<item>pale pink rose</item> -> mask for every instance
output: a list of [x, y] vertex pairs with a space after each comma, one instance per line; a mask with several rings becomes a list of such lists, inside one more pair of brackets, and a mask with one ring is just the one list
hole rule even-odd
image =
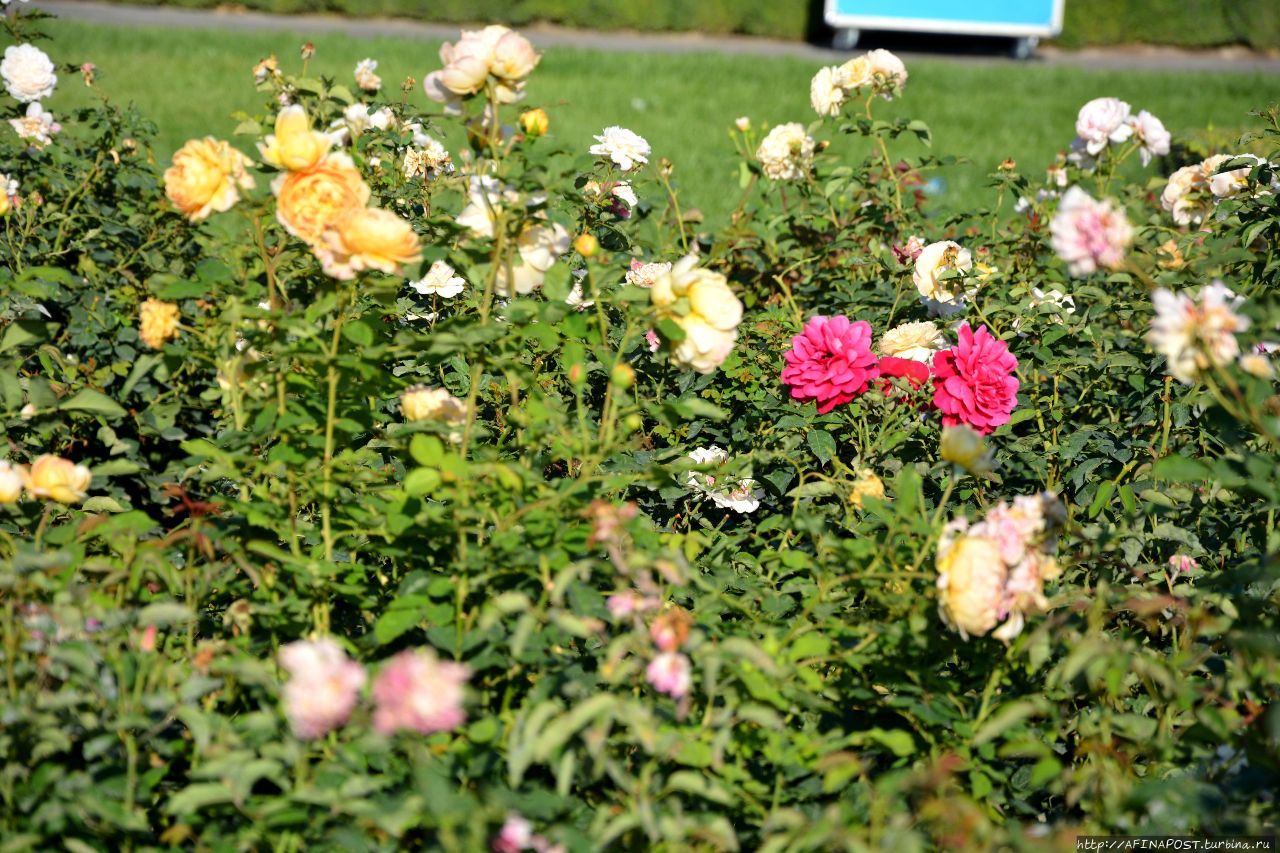
[[401, 729], [425, 734], [453, 729], [465, 722], [466, 716], [463, 706], [463, 689], [470, 675], [470, 669], [462, 664], [440, 661], [431, 649], [402, 651], [383, 667], [374, 682], [372, 690], [376, 707], [373, 720], [374, 727], [379, 733], [390, 735]]
[[337, 642], [328, 637], [312, 641], [298, 641], [282, 647], [279, 652], [279, 663], [291, 676], [282, 691], [286, 714], [296, 735], [305, 739], [315, 739], [344, 724], [350, 716], [366, 679], [364, 668], [347, 657]]
[[538, 64], [540, 57], [527, 39], [515, 32], [509, 30], [500, 37], [494, 46], [491, 71], [494, 76], [510, 83], [516, 83], [527, 77]]
[[656, 656], [647, 666], [646, 675], [648, 682], [658, 691], [678, 699], [687, 695], [691, 687], [692, 673], [691, 663], [686, 655], [676, 652], [666, 652]]
[[661, 347], [661, 340], [655, 331], [651, 329], [646, 331], [645, 338], [649, 349], [651, 353], [656, 353]]
[[1129, 123], [1131, 108], [1129, 104], [1116, 98], [1105, 97], [1092, 100], [1083, 105], [1078, 114], [1076, 125], [1076, 131], [1089, 155], [1096, 156], [1111, 143], [1120, 143], [1126, 141], [1133, 133], [1133, 128]]
[[1097, 201], [1077, 186], [1073, 186], [1064, 195], [1057, 211], [1050, 224], [1051, 242], [1058, 255], [1067, 263], [1070, 273], [1075, 276], [1086, 276], [1101, 268], [1116, 270], [1123, 265], [1126, 251], [1133, 239], [1133, 231], [1122, 209], [1114, 207], [1109, 200]]
[[497, 836], [492, 840], [491, 847], [494, 853], [518, 853], [532, 847], [534, 835], [531, 823], [521, 815], [514, 813], [509, 813]]
[[606, 606], [613, 618], [618, 619], [656, 609], [660, 603], [656, 597], [650, 596], [643, 596], [633, 591], [629, 591], [609, 596], [606, 600]]

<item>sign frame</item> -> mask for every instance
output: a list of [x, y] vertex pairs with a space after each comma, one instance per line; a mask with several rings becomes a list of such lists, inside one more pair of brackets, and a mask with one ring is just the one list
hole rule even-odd
[[1020, 38], [1054, 37], [1062, 31], [1065, 0], [1053, 0], [1052, 19], [1048, 26], [1011, 23], [994, 23], [957, 20], [874, 15], [843, 14], [838, 11], [841, 0], [825, 0], [824, 17], [827, 24], [838, 29], [863, 30], [884, 30], [949, 34], [1004, 36]]

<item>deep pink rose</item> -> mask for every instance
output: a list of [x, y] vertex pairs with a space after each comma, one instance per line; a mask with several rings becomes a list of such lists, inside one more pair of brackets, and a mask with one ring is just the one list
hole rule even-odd
[[963, 423], [985, 435], [1008, 421], [1015, 406], [1019, 382], [1013, 374], [1019, 364], [1005, 343], [997, 339], [983, 325], [974, 332], [966, 322], [959, 327], [957, 345], [936, 354], [933, 361], [934, 404], [942, 413], [944, 426], [953, 426]]
[[787, 365], [782, 372], [782, 381], [790, 386], [792, 398], [801, 401], [817, 402], [819, 414], [829, 412], [836, 406], [847, 403], [867, 390], [869, 383], [879, 375], [876, 357], [871, 353], [872, 333], [870, 325], [864, 321], [853, 322], [842, 316], [832, 317], [816, 316], [809, 321], [802, 333], [792, 338], [792, 349], [783, 355]]

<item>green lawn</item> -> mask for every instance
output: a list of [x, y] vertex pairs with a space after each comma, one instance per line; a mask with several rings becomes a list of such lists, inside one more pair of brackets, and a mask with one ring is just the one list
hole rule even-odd
[[[1100, 95], [1116, 95], [1161, 117], [1177, 139], [1211, 126], [1232, 130], [1251, 126], [1248, 113], [1275, 97], [1277, 77], [1264, 74], [1118, 72], [991, 62], [913, 61], [905, 97], [878, 108], [887, 115], [898, 113], [924, 119], [934, 131], [934, 151], [970, 160], [945, 172], [943, 204], [970, 206], [986, 201], [985, 177], [1004, 157], [1013, 157], [1031, 174], [1071, 140], [1075, 113], [1082, 102]], [[630, 127], [650, 140], [655, 154], [672, 159], [685, 197], [715, 220], [734, 202], [737, 174], [727, 130], [738, 115], [770, 123], [813, 120], [807, 86], [816, 64], [800, 59], [686, 54], [613, 54], [581, 50], [550, 49], [529, 84], [529, 103], [547, 106], [559, 142], [584, 149], [601, 127], [615, 123]], [[297, 48], [308, 36], [104, 27], [59, 21], [49, 27], [56, 40], [51, 50], [58, 63], [93, 61], [100, 69], [100, 87], [118, 101], [134, 101], [160, 125], [160, 153], [165, 157], [187, 138], [208, 134], [231, 136], [234, 110], [255, 110], [261, 98], [252, 87], [251, 68], [260, 57], [273, 53], [296, 65]], [[312, 66], [347, 81], [358, 59], [376, 57], [385, 85], [397, 95], [398, 82], [410, 75], [419, 80], [439, 65], [435, 44], [413, 40], [329, 37], [312, 38], [318, 50]], [[85, 94], [78, 76], [65, 75], [50, 106], [58, 114]], [[861, 156], [850, 140], [841, 140], [839, 151]], [[434, 107], [417, 87], [411, 97], [420, 105]]]

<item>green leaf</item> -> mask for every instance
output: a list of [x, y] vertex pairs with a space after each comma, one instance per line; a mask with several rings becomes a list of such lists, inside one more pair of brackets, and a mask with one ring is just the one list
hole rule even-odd
[[836, 453], [836, 441], [830, 433], [824, 430], [811, 430], [806, 437], [807, 443], [819, 461], [826, 465]]
[[189, 786], [171, 797], [165, 807], [166, 811], [171, 814], [188, 814], [212, 805], [232, 802], [234, 798], [231, 790], [226, 786], [220, 783], [197, 783]]
[[109, 419], [117, 419], [125, 416], [126, 412], [122, 407], [113, 400], [100, 392], [90, 389], [83, 389], [71, 397], [61, 402], [59, 406], [59, 410], [70, 411], [83, 411], [101, 415]]
[[1171, 455], [1156, 462], [1152, 469], [1152, 473], [1155, 478], [1179, 482], [1199, 482], [1210, 478], [1211, 470], [1208, 465], [1198, 460], [1179, 455]]
[[355, 345], [362, 347], [368, 347], [372, 345], [374, 340], [374, 333], [372, 327], [362, 320], [356, 320], [345, 325], [342, 331], [343, 337]]

